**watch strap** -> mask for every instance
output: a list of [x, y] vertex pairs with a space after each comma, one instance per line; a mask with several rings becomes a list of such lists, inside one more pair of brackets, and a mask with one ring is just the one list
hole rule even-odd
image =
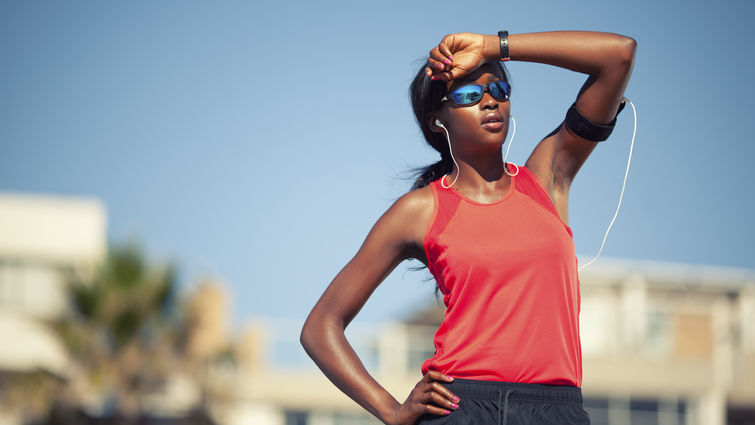
[[502, 30], [498, 32], [500, 47], [500, 61], [506, 61], [510, 60], [509, 52], [508, 37], [508, 31]]

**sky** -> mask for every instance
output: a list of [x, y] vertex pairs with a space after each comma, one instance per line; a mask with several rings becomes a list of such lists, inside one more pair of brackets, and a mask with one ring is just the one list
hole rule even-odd
[[[138, 241], [153, 262], [175, 262], [185, 289], [206, 276], [223, 280], [231, 288], [235, 323], [257, 316], [303, 320], [338, 270], [353, 256], [374, 222], [411, 184], [410, 169], [437, 161], [437, 154], [426, 146], [411, 114], [407, 86], [430, 50], [446, 33], [463, 32], [493, 34], [502, 29], [515, 33], [561, 30], [608, 31], [630, 36], [639, 42], [634, 72], [625, 95], [637, 106], [637, 137], [622, 209], [602, 253], [605, 257], [699, 264], [755, 269], [751, 242], [755, 237], [752, 219], [755, 146], [752, 135], [755, 98], [751, 92], [755, 53], [754, 3], [746, 1], [530, 1], [463, 2], [436, 1], [208, 2], [167, 0], [158, 2], [0, 2], [0, 192], [97, 198], [107, 207], [110, 242]], [[570, 219], [579, 256], [594, 256], [616, 206], [632, 135], [633, 114], [629, 107], [620, 116], [614, 133], [589, 159], [572, 187]], [[560, 122], [586, 76], [546, 65], [512, 62], [512, 112], [518, 123], [509, 159], [521, 165], [537, 142]], [[426, 272], [408, 270], [418, 262], [400, 265], [375, 292], [356, 319], [371, 322], [397, 318], [433, 299], [433, 283]]]

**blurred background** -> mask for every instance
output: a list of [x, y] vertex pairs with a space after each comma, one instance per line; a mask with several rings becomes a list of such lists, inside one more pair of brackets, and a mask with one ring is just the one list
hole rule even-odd
[[[639, 45], [633, 76], [625, 95], [637, 105], [637, 137], [624, 203], [600, 261], [581, 272], [585, 405], [595, 425], [755, 425], [755, 226], [752, 222], [755, 145], [750, 134], [755, 100], [749, 91], [755, 61], [753, 3], [745, 1], [570, 2], [550, 1], [282, 2], [0, 2], [0, 424], [235, 424], [288, 425], [369, 424], [378, 422], [326, 380], [297, 342], [303, 321], [332, 278], [354, 254], [374, 222], [411, 184], [411, 169], [437, 161], [437, 154], [424, 144], [408, 104], [408, 86], [432, 46], [447, 32], [515, 33], [573, 29], [615, 32], [634, 37]], [[419, 364], [434, 353], [432, 337], [443, 315], [430, 274], [407, 262], [384, 281], [346, 332], [370, 372], [401, 402], [421, 377]], [[611, 138], [595, 151], [573, 186], [570, 218], [581, 263], [595, 255], [616, 206], [633, 129], [632, 109], [626, 108]], [[509, 160], [522, 164], [536, 143], [560, 123], [586, 77], [546, 65], [508, 62], [513, 81], [512, 111], [518, 125]]]

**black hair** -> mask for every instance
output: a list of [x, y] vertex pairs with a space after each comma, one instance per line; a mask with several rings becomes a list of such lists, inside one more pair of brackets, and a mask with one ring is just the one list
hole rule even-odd
[[[426, 63], [420, 69], [414, 78], [409, 89], [410, 100], [416, 121], [420, 128], [427, 143], [434, 149], [440, 153], [440, 160], [430, 165], [414, 169], [415, 180], [410, 190], [419, 189], [453, 171], [453, 164], [447, 140], [443, 134], [431, 131], [430, 122], [431, 116], [439, 112], [442, 106], [442, 100], [448, 93], [445, 82], [440, 80], [433, 80], [425, 74]], [[510, 83], [508, 72], [503, 62], [499, 62], [501, 68], [504, 82]], [[435, 288], [436, 298], [440, 298], [440, 288], [436, 283]], [[412, 270], [423, 270], [424, 266], [409, 269]]]
[[[453, 162], [446, 138], [442, 133], [433, 132], [429, 121], [432, 115], [440, 111], [443, 97], [448, 93], [445, 82], [440, 80], [433, 80], [425, 74], [426, 64], [424, 63], [410, 84], [409, 93], [411, 102], [416, 121], [420, 128], [427, 143], [440, 154], [440, 160], [430, 165], [413, 170], [416, 178], [411, 188], [413, 190], [426, 186], [431, 182], [453, 171]], [[499, 61], [504, 81], [509, 83], [508, 71], [503, 63]]]

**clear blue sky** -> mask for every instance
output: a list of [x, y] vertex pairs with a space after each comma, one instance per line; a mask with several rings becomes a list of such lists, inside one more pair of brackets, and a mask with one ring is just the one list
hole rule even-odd
[[[110, 240], [139, 239], [153, 259], [177, 261], [186, 283], [206, 274], [222, 277], [233, 288], [235, 321], [252, 315], [303, 318], [332, 278], [351, 257], [376, 219], [409, 185], [404, 171], [436, 160], [436, 154], [425, 146], [412, 118], [407, 97], [408, 83], [430, 48], [446, 33], [464, 31], [490, 33], [507, 28], [511, 33], [571, 29], [619, 32], [633, 37], [640, 43], [634, 73], [626, 94], [638, 107], [639, 119], [635, 155], [622, 211], [608, 241], [605, 256], [755, 268], [755, 226], [752, 221], [755, 144], [752, 135], [755, 6], [752, 2], [652, 1], [550, 1], [264, 2], [1, 2], [0, 10], [0, 191], [97, 197], [108, 207]], [[595, 254], [617, 201], [632, 129], [631, 109], [623, 112], [613, 136], [592, 155], [573, 186], [571, 220], [578, 254]], [[510, 62], [514, 88], [512, 107], [518, 127], [510, 158], [521, 164], [536, 142], [559, 123], [585, 76], [543, 65]], [[375, 293], [358, 319], [371, 321], [400, 316], [409, 307], [432, 298], [432, 285], [424, 272], [410, 272], [402, 265]]]

